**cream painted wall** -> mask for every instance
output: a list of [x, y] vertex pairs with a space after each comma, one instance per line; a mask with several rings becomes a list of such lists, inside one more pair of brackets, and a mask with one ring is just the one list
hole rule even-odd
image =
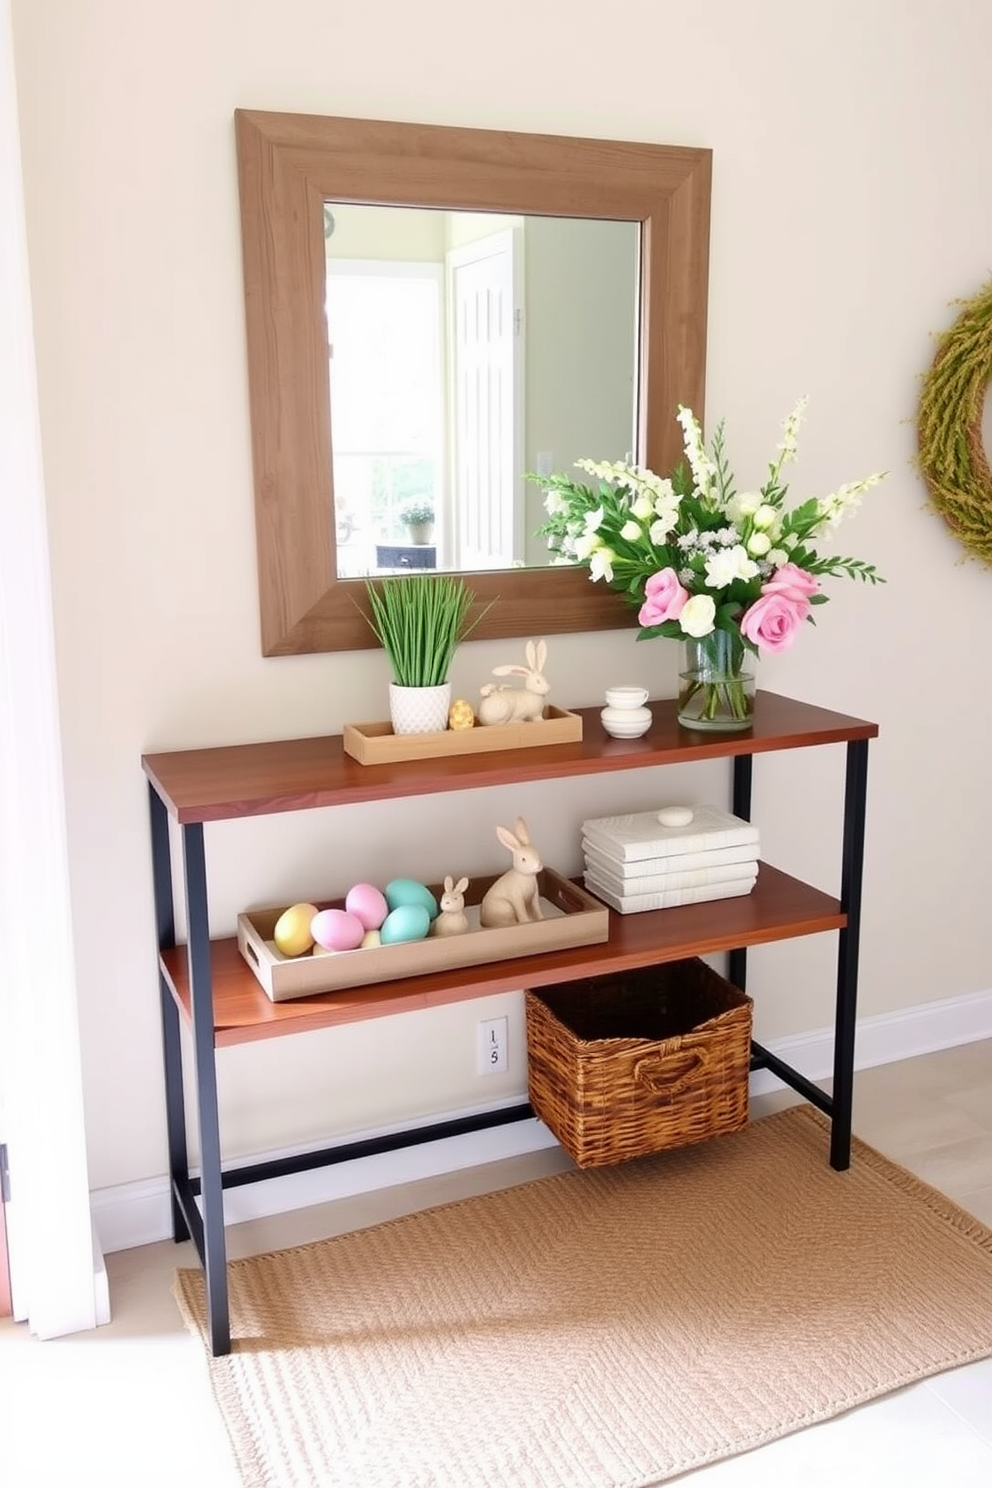
[[[863, 1011], [877, 1013], [991, 986], [985, 927], [992, 811], [986, 783], [991, 704], [983, 637], [992, 576], [970, 564], [931, 513], [912, 462], [914, 397], [952, 299], [976, 291], [989, 272], [992, 202], [983, 187], [992, 119], [985, 63], [992, 50], [992, 11], [983, 0], [840, 0], [797, 8], [790, 0], [541, 4], [506, 0], [480, 49], [474, 12], [453, 0], [369, 0], [357, 7], [312, 0], [14, 0], [13, 12], [52, 563], [90, 1175], [94, 1188], [162, 1174], [166, 1165], [142, 751], [336, 730], [345, 719], [380, 716], [388, 671], [378, 652], [265, 660], [259, 656], [233, 116], [238, 105], [695, 144], [715, 149], [708, 378], [709, 417], [726, 416], [731, 455], [745, 483], [757, 482], [796, 396], [812, 398], [796, 479], [816, 493], [880, 467], [892, 473], [843, 536], [843, 549], [876, 562], [890, 582], [879, 591], [837, 582], [819, 624], [791, 654], [763, 665], [763, 684], [881, 722], [871, 766], [862, 989]], [[555, 866], [577, 868], [576, 827], [588, 810], [590, 787], [562, 785], [448, 799], [247, 823], [207, 832], [216, 929], [227, 930], [245, 905], [342, 889], [338, 862], [362, 863], [365, 873], [475, 871], [499, 861], [492, 825], [522, 811]], [[475, 1079], [472, 1031], [481, 1006], [470, 1005], [225, 1054], [222, 1115], [229, 1150], [242, 1152], [508, 1095], [519, 1083]], [[830, 888], [836, 879], [842, 759], [830, 751], [760, 762], [755, 799], [768, 856]], [[824, 1025], [832, 1002], [833, 939], [773, 947], [755, 957], [758, 1031], [765, 1038]], [[556, 702], [593, 704], [608, 681], [643, 679], [660, 695], [673, 692], [674, 647], [642, 646], [628, 633], [552, 640], [549, 666]], [[663, 785], [639, 773], [595, 787], [596, 810], [723, 794], [727, 773], [721, 765]], [[455, 689], [470, 691], [516, 647], [471, 643], [456, 658]], [[44, 886], [39, 884], [37, 938], [44, 954]]]

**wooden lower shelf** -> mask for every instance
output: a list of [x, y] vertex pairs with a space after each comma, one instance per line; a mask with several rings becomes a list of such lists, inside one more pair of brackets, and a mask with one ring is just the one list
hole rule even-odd
[[[240, 955], [235, 937], [211, 942], [215, 1046], [226, 1046], [452, 1003], [487, 995], [745, 947], [844, 928], [847, 920], [838, 900], [762, 862], [756, 886], [748, 896], [626, 916], [611, 913], [609, 940], [465, 969], [454, 969], [273, 1004]], [[191, 1020], [190, 986], [184, 945], [162, 953], [161, 965], [182, 1014]]]

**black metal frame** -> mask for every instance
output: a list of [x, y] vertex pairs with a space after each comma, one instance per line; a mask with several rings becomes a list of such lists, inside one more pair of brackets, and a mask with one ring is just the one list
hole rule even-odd
[[[231, 1351], [223, 1203], [225, 1189], [507, 1124], [535, 1115], [528, 1102], [283, 1158], [223, 1169], [221, 1160], [203, 824], [182, 824], [187, 945], [192, 1011], [192, 1043], [200, 1158], [200, 1177], [190, 1174], [179, 1011], [161, 966], [159, 972], [173, 1235], [177, 1243], [192, 1238], [204, 1270], [211, 1353], [216, 1357]], [[839, 932], [836, 992], [833, 1088], [829, 1095], [757, 1042], [752, 1043], [751, 1070], [766, 1069], [830, 1117], [830, 1164], [839, 1171], [850, 1165], [860, 916], [866, 808], [868, 740], [847, 743], [841, 896], [847, 926]], [[150, 781], [149, 798], [157, 936], [160, 952], [176, 946], [169, 819], [167, 808]], [[750, 819], [753, 755], [734, 756], [732, 809], [736, 815]], [[729, 979], [744, 991], [747, 972], [747, 949], [742, 947], [729, 952]]]
[[[752, 1041], [750, 1069], [768, 1071], [830, 1117], [830, 1164], [840, 1172], [850, 1167], [860, 926], [867, 788], [868, 740], [851, 740], [847, 745], [842, 851], [841, 905], [847, 924], [839, 932], [835, 1008], [834, 1054], [832, 1091], [830, 1095], [756, 1041]], [[733, 814], [750, 820], [753, 755], [734, 757]], [[728, 974], [730, 982], [746, 991], [747, 948], [730, 951]]]

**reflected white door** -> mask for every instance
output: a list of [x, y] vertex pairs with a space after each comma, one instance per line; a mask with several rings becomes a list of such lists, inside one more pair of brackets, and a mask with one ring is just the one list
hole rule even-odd
[[510, 229], [453, 250], [447, 256], [449, 295], [451, 391], [451, 461], [453, 496], [454, 552], [447, 556], [454, 569], [477, 570], [505, 568], [523, 560], [523, 374], [522, 229]]

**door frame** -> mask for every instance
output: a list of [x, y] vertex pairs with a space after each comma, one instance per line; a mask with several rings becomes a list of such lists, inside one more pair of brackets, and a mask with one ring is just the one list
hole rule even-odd
[[510, 555], [494, 566], [501, 568], [513, 567], [524, 559], [525, 363], [525, 327], [524, 229], [522, 223], [515, 223], [449, 249], [445, 256], [445, 299], [448, 330], [447, 375], [448, 403], [445, 418], [449, 429], [448, 452], [450, 503], [453, 516], [454, 550], [446, 555], [446, 565], [459, 571], [476, 566], [466, 562], [462, 547], [461, 507], [456, 489], [458, 458], [457, 444], [458, 424], [456, 401], [458, 386], [457, 322], [454, 281], [457, 270], [468, 264], [499, 255], [508, 262], [512, 321], [511, 340], [511, 450], [508, 463], [513, 482], [510, 504]]

